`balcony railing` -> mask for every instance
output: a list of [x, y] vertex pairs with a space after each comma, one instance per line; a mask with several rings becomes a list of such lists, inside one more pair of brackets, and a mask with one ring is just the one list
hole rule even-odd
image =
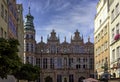
[[119, 40], [120, 38], [120, 34], [116, 34], [118, 35], [115, 35], [114, 40]]

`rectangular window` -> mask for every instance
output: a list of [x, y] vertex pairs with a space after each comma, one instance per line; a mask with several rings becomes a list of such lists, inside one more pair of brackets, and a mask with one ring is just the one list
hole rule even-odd
[[57, 58], [57, 68], [62, 68], [62, 58]]
[[69, 82], [74, 82], [74, 77], [72, 73], [70, 76], [69, 74]]
[[114, 10], [112, 10], [111, 15], [111, 22], [114, 18]]
[[119, 34], [119, 22], [116, 26], [116, 35]]
[[43, 58], [43, 69], [47, 69], [47, 58]]
[[114, 31], [114, 27], [112, 30], [112, 42], [114, 39], [115, 34]]
[[116, 49], [112, 50], [112, 62], [114, 62], [115, 58], [115, 50]]
[[117, 3], [116, 8], [116, 17], [119, 13], [119, 3]]
[[73, 62], [73, 58], [69, 58], [69, 67], [72, 67]]
[[36, 65], [40, 67], [41, 69], [41, 61], [38, 57], [36, 60]]
[[7, 10], [5, 10], [5, 21], [6, 23], [8, 19], [7, 18]]
[[116, 54], [118, 55], [116, 55], [118, 59], [119, 57], [120, 59], [120, 46], [118, 47], [117, 48]]
[[1, 16], [3, 19], [4, 15], [4, 7], [2, 3], [1, 5]]
[[62, 82], [62, 75], [57, 75], [57, 82]]
[[53, 69], [54, 69], [54, 58], [50, 58], [50, 68]]

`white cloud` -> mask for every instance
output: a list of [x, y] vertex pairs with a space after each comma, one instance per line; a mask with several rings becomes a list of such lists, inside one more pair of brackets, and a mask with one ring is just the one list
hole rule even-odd
[[[55, 15], [53, 19], [51, 19], [50, 24], [46, 25], [43, 27], [41, 28], [43, 29], [39, 28], [36, 29], [40, 30], [44, 30], [43, 32], [47, 33], [46, 35], [52, 31], [52, 29], [55, 29], [57, 33], [61, 35], [62, 36], [67, 36], [68, 40], [66, 41], [70, 41], [71, 34], [72, 36], [76, 30], [77, 29], [85, 36], [84, 38], [86, 41], [88, 37], [90, 34], [90, 36], [93, 40], [93, 32], [92, 34], [90, 30], [93, 29], [94, 25], [93, 27], [94, 24], [93, 24], [95, 12], [95, 7], [96, 3], [90, 3], [88, 4], [83, 7], [81, 5], [77, 5], [69, 11], [64, 13], [60, 15]], [[63, 8], [65, 7], [67, 6], [63, 6]], [[70, 4], [65, 4], [68, 5]], [[62, 7], [61, 8], [62, 10]]]

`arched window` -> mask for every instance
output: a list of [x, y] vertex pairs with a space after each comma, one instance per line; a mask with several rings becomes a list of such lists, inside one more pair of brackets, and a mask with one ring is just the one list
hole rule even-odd
[[45, 78], [45, 82], [53, 82], [53, 81], [52, 77], [48, 76]]

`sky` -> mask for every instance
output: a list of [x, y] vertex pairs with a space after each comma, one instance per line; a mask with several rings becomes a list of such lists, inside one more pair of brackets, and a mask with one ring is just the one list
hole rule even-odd
[[84, 35], [83, 36], [84, 38], [84, 42], [87, 42], [88, 40], [89, 35], [90, 37], [91, 42], [94, 42], [94, 20], [96, 13], [96, 6], [99, 0], [17, 0], [17, 3], [21, 4], [22, 2], [23, 6], [23, 16], [25, 19], [25, 15], [28, 14], [28, 8], [30, 5], [31, 11], [31, 15], [34, 16], [34, 24], [36, 32], [36, 41], [39, 42], [41, 41], [41, 36], [43, 36], [44, 43], [45, 42], [47, 42], [47, 39], [48, 33], [50, 37], [50, 34], [53, 29], [54, 29], [56, 33], [57, 34], [55, 35], [60, 37], [60, 40], [61, 44], [64, 40], [65, 35], [66, 37], [67, 42], [70, 42], [71, 38], [72, 35], [72, 37], [74, 36], [74, 32], [78, 29], [79, 33], [80, 31], [80, 36]]

